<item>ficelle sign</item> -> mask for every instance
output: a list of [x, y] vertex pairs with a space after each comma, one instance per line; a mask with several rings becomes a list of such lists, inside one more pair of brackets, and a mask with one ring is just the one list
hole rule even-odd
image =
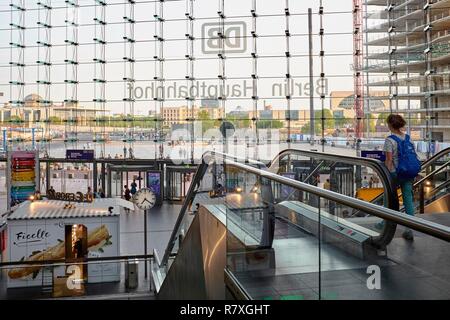
[[35, 232], [29, 233], [22, 231], [18, 232], [15, 234], [15, 238], [14, 245], [19, 245], [17, 246], [24, 245], [30, 243], [35, 243], [39, 242], [44, 241], [49, 237], [50, 237], [50, 233], [44, 230], [39, 228]]

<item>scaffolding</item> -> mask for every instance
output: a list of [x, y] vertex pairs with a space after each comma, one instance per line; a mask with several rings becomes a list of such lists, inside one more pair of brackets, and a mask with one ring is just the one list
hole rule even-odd
[[450, 100], [448, 96], [450, 92], [450, 55], [449, 50], [450, 30], [450, 0], [368, 0], [365, 4], [366, 12], [365, 21], [365, 35], [367, 51], [365, 55], [366, 92], [369, 101], [381, 97], [372, 97], [370, 93], [373, 88], [387, 88], [388, 95], [383, 98], [389, 99], [389, 109], [376, 111], [382, 113], [399, 113], [404, 115], [408, 122], [409, 132], [418, 132], [422, 141], [426, 144], [426, 152], [428, 156], [436, 151], [435, 142], [448, 142], [450, 138]]

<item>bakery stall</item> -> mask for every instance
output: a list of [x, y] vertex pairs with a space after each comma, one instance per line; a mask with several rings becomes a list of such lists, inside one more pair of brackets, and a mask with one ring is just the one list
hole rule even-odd
[[[72, 202], [56, 200], [27, 201], [20, 204], [7, 218], [8, 240], [8, 261], [30, 261], [65, 260], [65, 265], [51, 268], [29, 267], [20, 267], [11, 269], [7, 272], [8, 288], [43, 286], [50, 276], [52, 285], [57, 281], [74, 275], [76, 270], [76, 275], [84, 283], [92, 283], [120, 281], [120, 263], [98, 263], [85, 266], [81, 263], [85, 258], [113, 257], [120, 256], [120, 214], [121, 208], [134, 209], [134, 205], [130, 202], [120, 199], [96, 199], [92, 202]], [[73, 270], [77, 263], [84, 267]]]

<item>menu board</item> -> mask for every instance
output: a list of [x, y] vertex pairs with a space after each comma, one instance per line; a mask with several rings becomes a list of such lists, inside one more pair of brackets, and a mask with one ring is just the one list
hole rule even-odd
[[36, 152], [32, 151], [16, 151], [11, 153], [9, 160], [10, 162], [10, 182], [11, 180], [9, 191], [10, 196], [9, 199], [10, 206], [16, 205], [29, 199], [36, 191], [36, 176], [37, 178], [36, 170], [37, 166], [36, 159]]

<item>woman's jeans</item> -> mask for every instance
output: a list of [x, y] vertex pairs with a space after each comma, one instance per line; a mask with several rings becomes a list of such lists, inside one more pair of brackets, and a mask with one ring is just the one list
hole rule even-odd
[[404, 207], [407, 214], [411, 216], [414, 216], [415, 212], [414, 204], [413, 189], [413, 180], [408, 180], [398, 179], [397, 176], [396, 172], [392, 172], [390, 173], [394, 181], [395, 185], [400, 187], [401, 189]]

